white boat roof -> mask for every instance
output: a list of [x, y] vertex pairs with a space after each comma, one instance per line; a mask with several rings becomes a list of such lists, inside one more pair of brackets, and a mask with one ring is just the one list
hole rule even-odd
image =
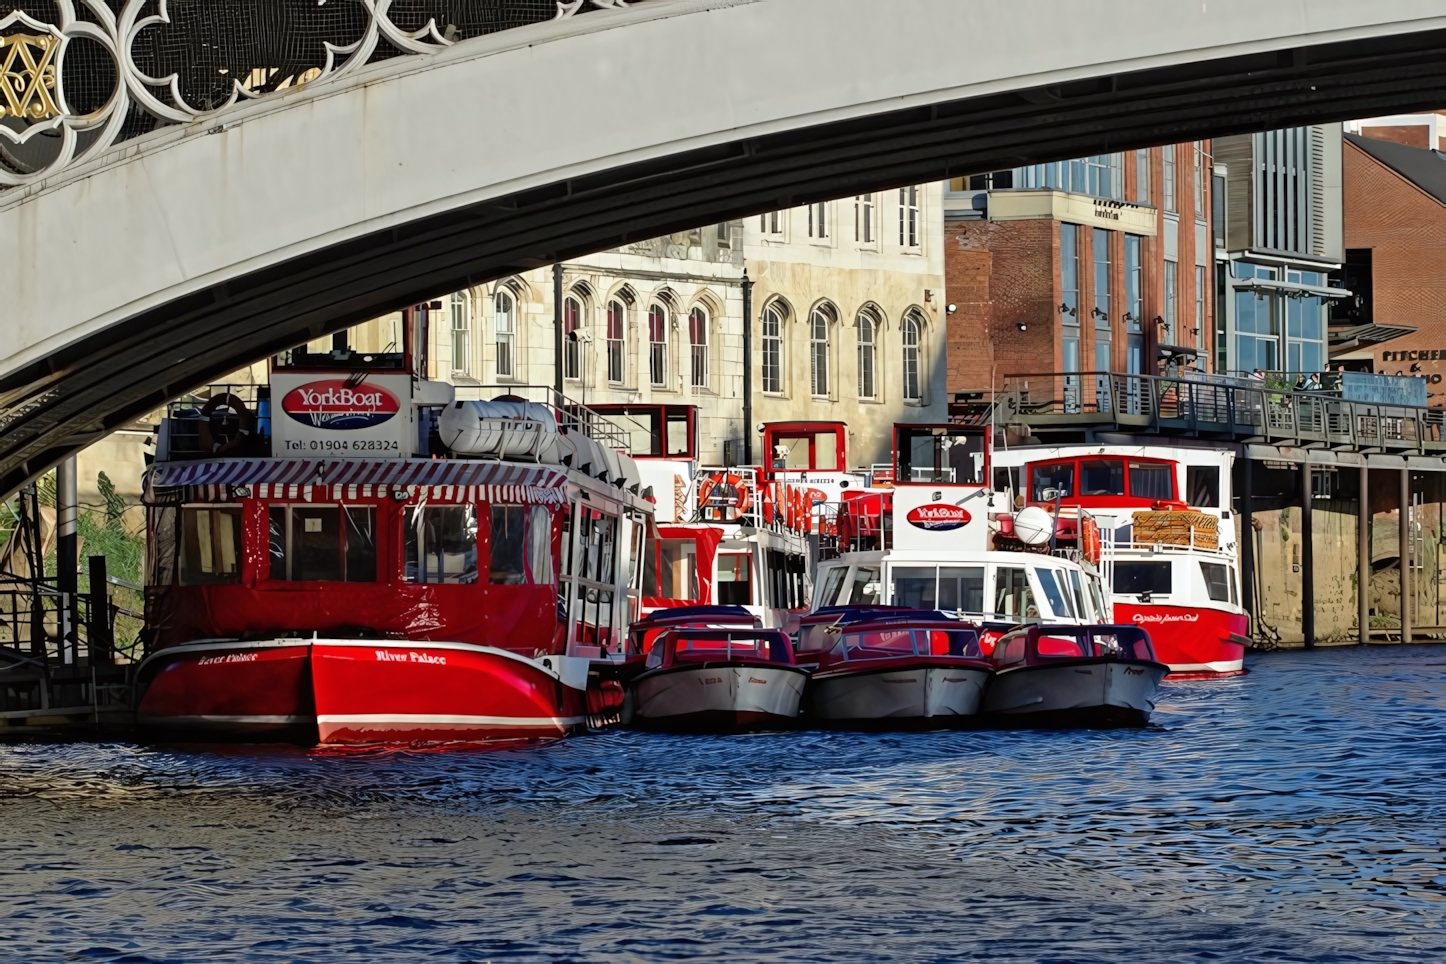
[[1002, 551], [968, 550], [950, 551], [928, 550], [891, 550], [885, 551], [859, 552], [844, 554], [836, 558], [818, 563], [820, 567], [838, 564], [868, 564], [884, 562], [896, 563], [917, 563], [943, 565], [984, 564], [1023, 566], [1045, 566], [1067, 569], [1081, 569], [1078, 564], [1062, 557], [1043, 554]]

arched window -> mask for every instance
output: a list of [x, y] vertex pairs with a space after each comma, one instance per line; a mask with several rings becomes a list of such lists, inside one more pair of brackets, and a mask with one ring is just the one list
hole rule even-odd
[[511, 293], [505, 290], [497, 290], [494, 299], [494, 327], [496, 350], [496, 373], [499, 378], [515, 378], [516, 346], [516, 302]]
[[901, 326], [902, 342], [902, 364], [903, 398], [909, 401], [918, 401], [922, 400], [921, 370], [921, 344], [922, 324], [916, 312], [910, 311], [904, 318]]
[[614, 300], [609, 302], [607, 321], [607, 349], [608, 381], [613, 384], [622, 384], [625, 379], [625, 318], [624, 307], [621, 302]]
[[762, 344], [762, 387], [764, 392], [778, 394], [783, 393], [782, 362], [782, 328], [783, 314], [780, 306], [775, 303], [767, 306], [761, 314]]
[[650, 383], [655, 387], [667, 387], [667, 331], [668, 323], [666, 310], [661, 305], [655, 304], [650, 307], [648, 315]]
[[450, 308], [452, 359], [452, 368], [455, 375], [471, 376], [470, 319], [468, 309], [468, 298], [462, 291], [451, 294]]
[[863, 399], [876, 399], [877, 320], [870, 310], [864, 309], [857, 315], [856, 324], [858, 347], [857, 365], [858, 371], [858, 398]]
[[708, 386], [709, 362], [708, 352], [709, 346], [709, 318], [706, 309], [701, 306], [696, 306], [690, 311], [689, 326], [691, 353], [691, 385], [695, 388], [703, 388]]
[[564, 300], [563, 321], [564, 345], [564, 378], [576, 380], [581, 378], [581, 345], [575, 334], [580, 330], [582, 313], [581, 302], [575, 297], [569, 296]]
[[812, 395], [816, 397], [827, 397], [830, 391], [829, 370], [829, 341], [831, 316], [823, 305], [811, 312], [809, 324], [811, 383]]

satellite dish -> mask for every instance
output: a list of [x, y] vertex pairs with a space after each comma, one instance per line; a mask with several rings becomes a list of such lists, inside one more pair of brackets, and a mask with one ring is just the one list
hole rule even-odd
[[1015, 536], [1027, 545], [1036, 546], [1048, 543], [1053, 533], [1054, 523], [1050, 513], [1038, 506], [1029, 506], [1019, 512], [1014, 519]]

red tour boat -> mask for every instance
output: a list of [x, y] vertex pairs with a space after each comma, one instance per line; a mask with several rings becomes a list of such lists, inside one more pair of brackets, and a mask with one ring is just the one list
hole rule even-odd
[[622, 690], [599, 657], [622, 639], [638, 601], [640, 558], [653, 507], [639, 495], [639, 475], [612, 423], [545, 390], [510, 386], [493, 401], [457, 401], [451, 386], [425, 380], [408, 331], [404, 352], [363, 355], [343, 347], [320, 355], [301, 348], [273, 359], [269, 386], [214, 391], [204, 410], [172, 405], [146, 482], [149, 552], [146, 594], [147, 657], [138, 671], [138, 721], [149, 728], [187, 737], [267, 737], [338, 743], [564, 736], [621, 707]]

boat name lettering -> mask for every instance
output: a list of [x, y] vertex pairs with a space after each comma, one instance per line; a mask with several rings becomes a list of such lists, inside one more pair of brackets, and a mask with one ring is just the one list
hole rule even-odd
[[750, 676], [748, 680], [749, 683], [765, 684], [766, 686], [767, 681], [763, 679], [760, 679]]
[[202, 666], [222, 664], [251, 662], [259, 659], [259, 653], [246, 653], [236, 654], [221, 656], [204, 657], [198, 661], [197, 665]]
[[282, 399], [282, 408], [290, 418], [305, 425], [334, 430], [349, 430], [369, 428], [385, 423], [400, 411], [400, 402], [390, 391], [374, 385], [349, 385], [347, 381], [334, 379], [309, 383], [292, 390]]
[[1183, 614], [1137, 614], [1132, 618], [1136, 624], [1155, 623], [1163, 624], [1168, 623], [1195, 623], [1200, 619], [1199, 614], [1193, 613]]
[[1126, 667], [1124, 671], [1126, 675], [1144, 675], [1145, 671], [1143, 668], [1130, 667]]
[[412, 650], [405, 654], [393, 652], [386, 650], [374, 650], [377, 661], [386, 662], [397, 662], [420, 663], [436, 665], [446, 665], [446, 657], [427, 653], [420, 653]]
[[707, 678], [703, 678], [699, 681], [704, 685], [709, 685], [723, 682], [722, 677], [709, 677]]
[[944, 504], [933, 504], [916, 507], [907, 513], [906, 519], [913, 527], [929, 531], [948, 531], [960, 529], [968, 525], [972, 520], [970, 513], [960, 506]]

